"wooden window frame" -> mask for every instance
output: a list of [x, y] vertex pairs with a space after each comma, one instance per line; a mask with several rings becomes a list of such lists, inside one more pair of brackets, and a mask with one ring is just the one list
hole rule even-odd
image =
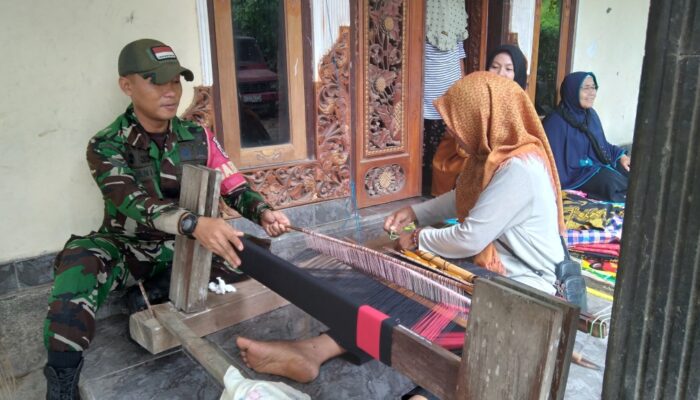
[[285, 49], [288, 96], [287, 94], [290, 137], [289, 143], [247, 148], [241, 148], [238, 95], [233, 30], [231, 0], [209, 0], [210, 20], [214, 26], [212, 38], [212, 59], [214, 63], [214, 94], [217, 108], [216, 123], [217, 136], [221, 139], [225, 150], [239, 169], [256, 169], [266, 166], [307, 161], [310, 156], [307, 129], [312, 126], [310, 113], [312, 112], [308, 99], [312, 94], [312, 83], [306, 67], [309, 62], [310, 52], [303, 39], [310, 28], [310, 21], [308, 0], [281, 0], [284, 7]]
[[[561, 9], [559, 51], [558, 51], [556, 87], [559, 88], [565, 76], [571, 72], [572, 67], [576, 22], [577, 20], [578, 0], [562, 0]], [[560, 93], [557, 89], [557, 104], [560, 100]]]

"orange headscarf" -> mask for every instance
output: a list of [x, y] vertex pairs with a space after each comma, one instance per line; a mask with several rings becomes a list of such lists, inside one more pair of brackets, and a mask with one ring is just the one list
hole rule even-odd
[[[458, 151], [465, 159], [464, 166], [457, 180], [456, 187], [457, 216], [462, 220], [468, 215], [482, 192], [490, 182], [497, 170], [504, 162], [513, 157], [535, 156], [544, 162], [549, 174], [557, 205], [560, 234], [565, 232], [559, 181], [552, 153], [540, 120], [529, 98], [517, 83], [489, 72], [482, 71], [469, 74], [456, 83], [441, 97], [435, 100], [434, 104], [449, 129], [455, 137], [460, 147]], [[497, 273], [504, 274], [505, 270], [492, 243], [474, 257], [475, 263]]]

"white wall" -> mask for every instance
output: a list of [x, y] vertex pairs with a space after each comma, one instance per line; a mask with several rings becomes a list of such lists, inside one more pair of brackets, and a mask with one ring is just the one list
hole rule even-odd
[[312, 12], [313, 38], [313, 49], [314, 81], [319, 81], [318, 68], [323, 57], [332, 47], [337, 40], [340, 26], [349, 26], [350, 22], [350, 3], [346, 0], [316, 0], [311, 2]]
[[144, 37], [156, 38], [172, 46], [182, 63], [194, 72], [195, 82], [185, 82], [180, 113], [191, 103], [194, 85], [201, 84], [200, 48], [195, 0], [130, 0], [108, 1], [77, 0], [65, 1], [41, 0], [4, 1], [0, 22], [0, 47], [3, 57], [0, 67], [0, 86], [3, 91], [0, 103], [0, 262], [59, 250], [71, 234], [85, 234], [98, 228], [102, 218], [102, 203], [100, 194], [89, 173], [85, 159], [85, 151], [89, 138], [112, 121], [130, 102], [119, 90], [117, 83], [117, 59], [119, 51], [129, 41]]
[[644, 52], [649, 5], [649, 0], [583, 0], [578, 2], [578, 10], [574, 46], [573, 71], [591, 71], [596, 75], [600, 87], [594, 107], [600, 116], [609, 142], [616, 144], [627, 144], [632, 142], [639, 91], [640, 78]]

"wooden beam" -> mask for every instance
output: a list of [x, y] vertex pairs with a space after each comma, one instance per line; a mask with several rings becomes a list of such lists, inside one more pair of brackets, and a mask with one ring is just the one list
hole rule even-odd
[[218, 383], [224, 386], [224, 377], [228, 369], [233, 363], [231, 358], [225, 353], [216, 348], [212, 343], [205, 339], [200, 338], [183, 320], [183, 315], [174, 308], [171, 303], [166, 303], [154, 310], [158, 321], [164, 326], [166, 330], [180, 342], [184, 350], [194, 358], [198, 363], [202, 365], [209, 374], [216, 379]]
[[405, 375], [415, 383], [442, 399], [452, 398], [457, 384], [457, 373], [460, 363], [460, 357], [418, 335], [402, 326], [397, 326], [392, 333], [391, 367]]
[[[282, 298], [255, 280], [251, 279], [235, 284], [237, 292], [224, 295], [213, 295], [208, 297], [205, 311], [189, 314], [182, 314], [182, 322], [199, 337], [205, 336], [240, 322], [244, 321], [288, 304], [288, 301]], [[148, 310], [145, 310], [131, 315], [129, 323], [131, 337], [138, 343], [152, 354], [156, 354], [179, 345], [180, 343], [175, 336], [168, 332]], [[169, 308], [171, 304], [167, 303], [153, 306], [154, 311], [158, 312]]]
[[[206, 304], [207, 288], [209, 282], [212, 253], [197, 241], [178, 234], [176, 238], [170, 289], [170, 298], [175, 307], [186, 312], [194, 312], [203, 310]], [[222, 177], [220, 172], [199, 166], [185, 165], [183, 168], [182, 181], [179, 205], [201, 216], [211, 217], [218, 215], [218, 200], [220, 196], [220, 185]]]

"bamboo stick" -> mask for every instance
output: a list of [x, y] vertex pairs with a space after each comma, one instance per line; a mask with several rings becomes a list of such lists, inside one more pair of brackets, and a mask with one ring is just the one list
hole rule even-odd
[[474, 274], [454, 264], [449, 262], [438, 256], [429, 252], [417, 249], [416, 248], [415, 252], [419, 257], [431, 263], [435, 264], [438, 268], [453, 274], [457, 275], [468, 282], [473, 284], [477, 276]]

